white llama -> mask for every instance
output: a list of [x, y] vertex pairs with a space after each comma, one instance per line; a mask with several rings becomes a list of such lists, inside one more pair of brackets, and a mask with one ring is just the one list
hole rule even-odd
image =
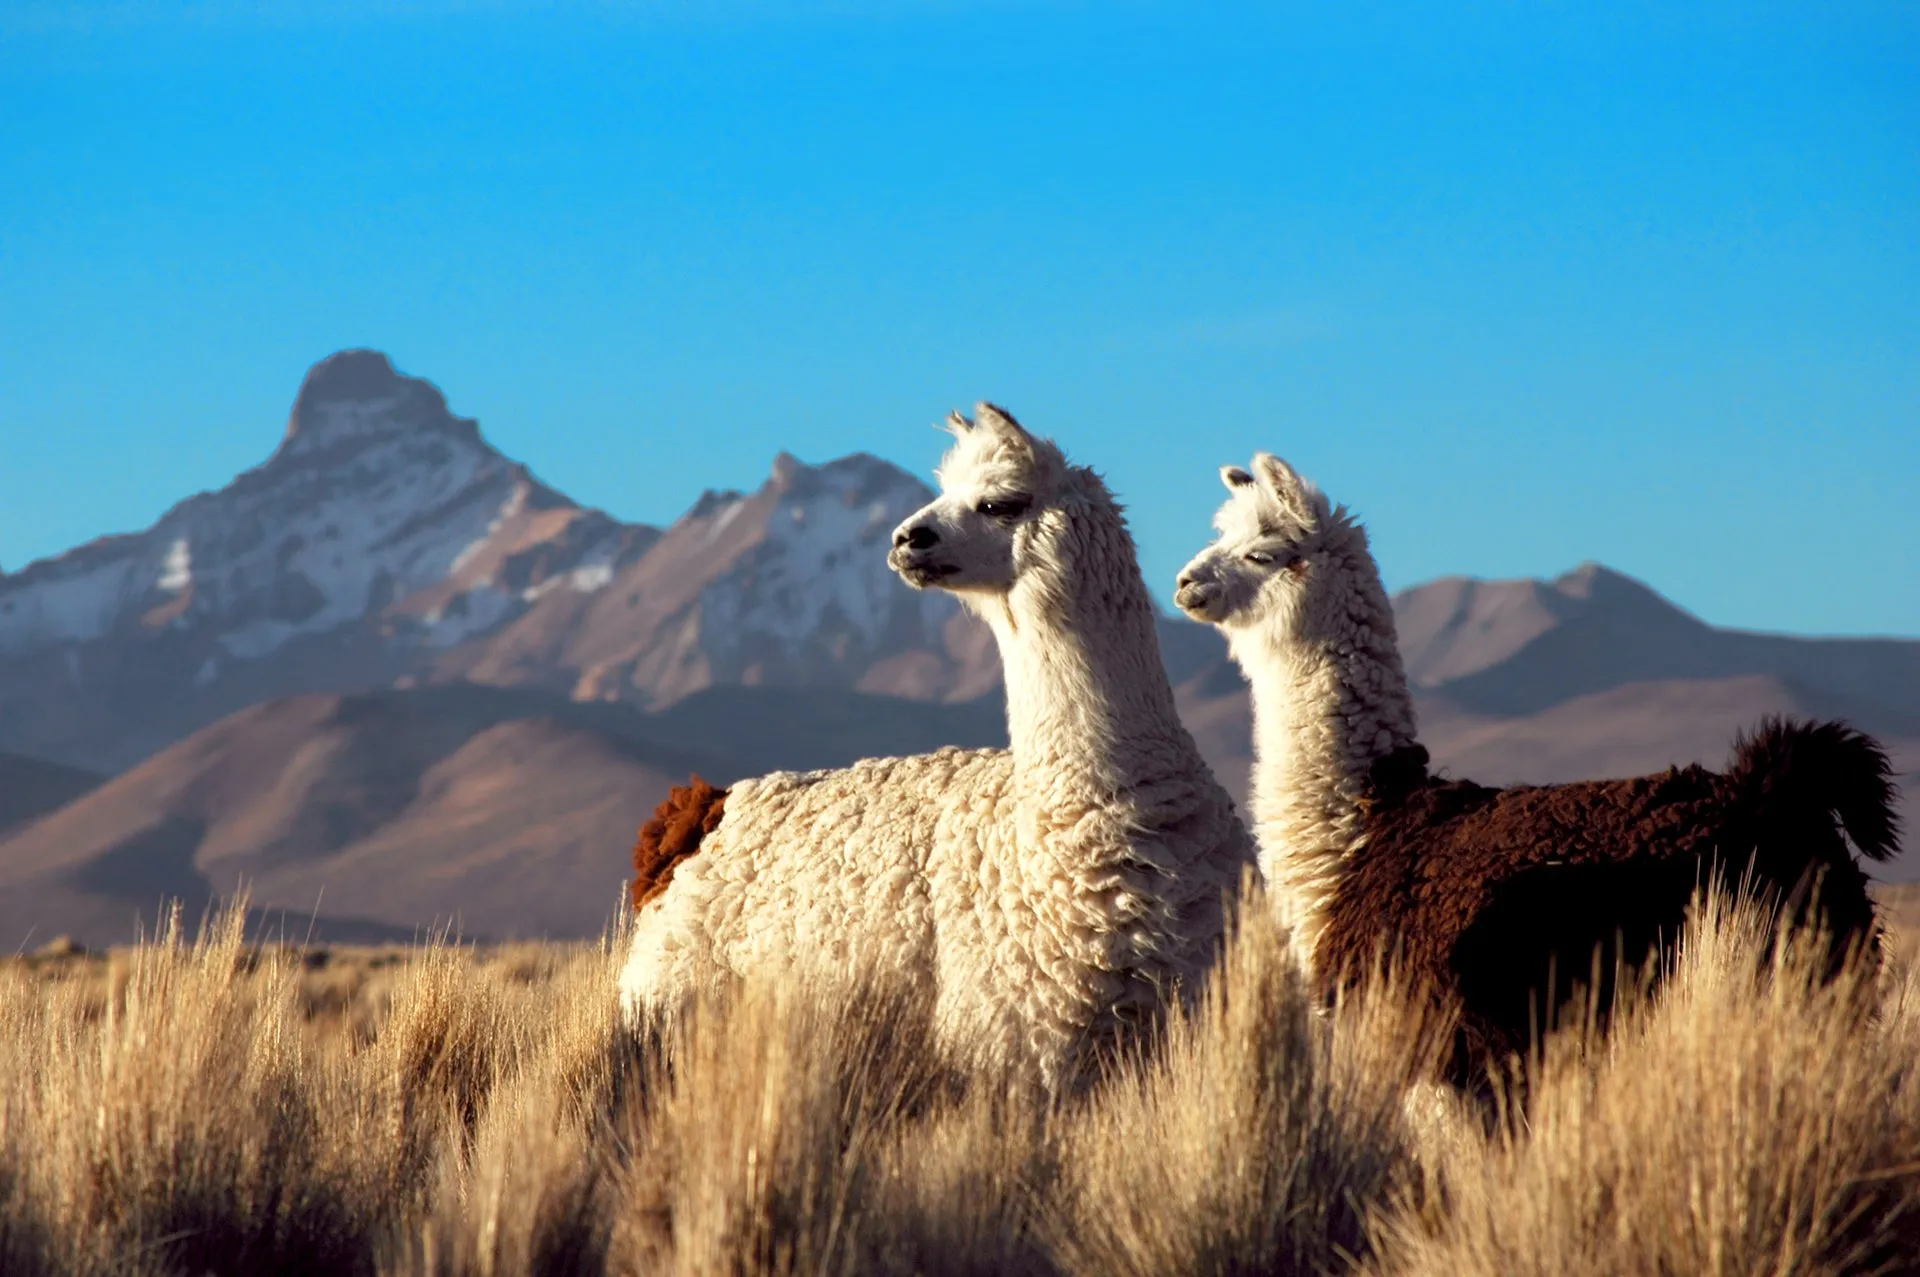
[[1219, 538], [1182, 570], [1176, 600], [1189, 615], [1220, 627], [1251, 685], [1257, 726], [1253, 805], [1261, 864], [1273, 897], [1290, 915], [1296, 952], [1323, 987], [1365, 981], [1384, 944], [1409, 976], [1461, 1010], [1450, 1076], [1464, 1083], [1484, 1061], [1518, 1054], [1595, 973], [1604, 1007], [1617, 965], [1637, 966], [1671, 947], [1700, 884], [1747, 882], [1829, 936], [1833, 961], [1878, 935], [1867, 879], [1847, 845], [1882, 860], [1898, 846], [1888, 761], [1875, 742], [1840, 723], [1766, 722], [1738, 743], [1725, 774], [1690, 765], [1650, 776], [1502, 789], [1428, 776], [1385, 589], [1362, 527], [1276, 457], [1259, 453], [1250, 469], [1222, 469], [1231, 496], [1215, 518]]
[[1153, 610], [1120, 509], [1099, 478], [985, 403], [974, 420], [949, 419], [957, 440], [938, 470], [941, 496], [898, 528], [890, 563], [913, 586], [950, 589], [993, 628], [1006, 674], [1010, 751], [953, 751], [804, 774], [780, 773], [741, 783], [725, 794], [678, 791], [651, 828], [655, 858], [643, 858], [639, 916], [621, 990], [631, 1018], [673, 1011], [703, 981], [773, 970], [843, 978], [848, 971], [887, 971], [931, 990], [938, 1034], [949, 1046], [1024, 1072], [1056, 1092], [1085, 1080], [1102, 1047], [1131, 1028], [1150, 1023], [1175, 991], [1197, 987], [1222, 941], [1226, 901], [1253, 860], [1251, 842], [1178, 717], [1160, 658]]

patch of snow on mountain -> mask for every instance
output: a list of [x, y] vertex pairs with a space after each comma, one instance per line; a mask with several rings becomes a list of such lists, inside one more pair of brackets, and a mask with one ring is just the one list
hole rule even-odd
[[24, 572], [11, 577], [0, 591], [0, 651], [19, 652], [60, 642], [90, 641], [107, 633], [129, 604], [138, 598], [148, 579], [137, 557], [129, 555], [88, 563], [54, 564], [45, 572]]
[[872, 470], [856, 462], [817, 468], [780, 503], [769, 520], [765, 543], [740, 566], [702, 593], [705, 642], [716, 650], [736, 650], [750, 636], [772, 637], [794, 655], [827, 630], [850, 631], [870, 649], [878, 644], [899, 609], [914, 609], [925, 637], [936, 636], [954, 606], [949, 597], [911, 592], [885, 563], [892, 529], [926, 502], [929, 493], [912, 481], [892, 482], [877, 497], [862, 501], [861, 481], [873, 478]]
[[508, 499], [487, 524], [484, 534], [472, 541], [455, 555], [449, 569], [449, 573], [457, 573], [490, 544], [494, 536], [507, 521], [525, 510], [526, 487], [515, 485]]
[[[235, 658], [257, 659], [298, 634], [322, 632], [360, 619], [392, 599], [440, 582], [497, 527], [503, 510], [521, 499], [521, 484], [478, 449], [443, 440], [419, 441], [404, 437], [383, 441], [357, 454], [345, 471], [294, 476], [263, 495], [276, 507], [272, 540], [229, 545], [234, 552], [221, 567], [219, 593], [229, 615], [240, 614], [247, 622], [222, 636], [222, 643]], [[476, 609], [498, 618], [498, 610], [488, 603]], [[244, 512], [265, 524], [265, 510]], [[203, 562], [195, 574], [204, 580], [209, 573]]]
[[556, 574], [522, 591], [521, 598], [532, 603], [562, 587], [577, 593], [594, 593], [610, 584], [614, 576], [614, 567], [611, 561], [584, 563], [566, 572]]
[[185, 589], [191, 584], [191, 552], [188, 540], [183, 536], [173, 541], [162, 564], [161, 574], [156, 583], [159, 589], [176, 593]]
[[614, 574], [613, 564], [609, 562], [586, 564], [575, 568], [564, 576], [569, 588], [579, 593], [592, 593], [604, 588], [612, 582]]
[[736, 518], [745, 506], [745, 499], [736, 497], [723, 506], [719, 515], [707, 529], [702, 539], [702, 544], [714, 542]]
[[488, 527], [487, 534], [475, 539], [456, 554], [450, 566], [450, 572], [458, 573], [490, 544], [491, 537], [499, 521], [495, 520]]
[[489, 630], [512, 615], [518, 609], [519, 601], [514, 595], [484, 584], [457, 596], [444, 607], [429, 612], [425, 618], [428, 628], [425, 640], [432, 647], [449, 647]]

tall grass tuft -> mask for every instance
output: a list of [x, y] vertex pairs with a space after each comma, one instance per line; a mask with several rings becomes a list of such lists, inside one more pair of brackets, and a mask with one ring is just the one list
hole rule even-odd
[[[155, 942], [139, 947], [101, 1010], [91, 1007], [78, 986], [48, 986], [15, 972], [0, 982], [0, 1073], [7, 1077], [2, 1164], [14, 1167], [6, 1232], [53, 1237], [61, 1272], [348, 1273], [370, 1271], [379, 1238], [401, 1203], [383, 1193], [390, 1151], [370, 1097], [343, 1070], [314, 1059], [295, 1008], [296, 964], [253, 954], [243, 940], [243, 911], [236, 909], [187, 942], [176, 914]], [[8, 1271], [32, 1271], [33, 1260], [10, 1257]]]
[[1039, 1127], [1021, 1093], [1001, 1078], [960, 1076], [934, 1047], [927, 1002], [875, 978], [836, 991], [792, 983], [748, 983], [705, 1001], [668, 1040], [668, 1050], [651, 1062], [646, 1109], [634, 1114], [619, 1245], [631, 1270], [692, 1273], [1004, 1272], [1023, 1258], [1026, 1186], [1019, 1175], [1038, 1147]]
[[436, 1202], [422, 1224], [397, 1244], [384, 1267], [391, 1273], [433, 1274], [437, 1277], [513, 1277], [520, 1274], [577, 1277], [605, 1272], [613, 1221], [610, 1196], [610, 1159], [588, 1130], [568, 1119], [573, 1107], [565, 1080], [551, 1064], [503, 1085], [490, 1101], [469, 1146], [444, 1148]]
[[1388, 1273], [1634, 1274], [1843, 1274], [1920, 1271], [1920, 1008], [1911, 976], [1891, 974], [1879, 985], [1872, 964], [1858, 964], [1828, 984], [1818, 947], [1803, 941], [1768, 949], [1759, 913], [1714, 897], [1697, 910], [1673, 974], [1657, 997], [1642, 993], [1617, 1012], [1604, 1042], [1577, 1030], [1549, 1039], [1533, 1061], [1508, 1119], [1486, 1138], [1435, 1142], [1430, 1152], [1447, 1200], [1444, 1212], [1405, 1210], [1384, 1220]]
[[927, 1004], [876, 973], [837, 989], [752, 981], [708, 998], [684, 1021], [642, 1041], [620, 1026], [613, 990], [620, 944], [472, 949], [445, 940], [365, 958], [249, 947], [236, 910], [187, 938], [176, 918], [154, 941], [105, 959], [0, 962], [0, 1273], [118, 1276], [321, 1273], [502, 1277], [542, 1274], [1126, 1274], [1209, 1273], [1824, 1274], [1920, 1271], [1920, 980], [1855, 969], [1825, 984], [1807, 947], [1766, 948], [1752, 912], [1709, 901], [1661, 993], [1626, 998], [1605, 1038], [1579, 1027], [1547, 1041], [1494, 1110], [1425, 1083], [1447, 1033], [1398, 992], [1324, 1010], [1264, 921], [1242, 925], [1205, 993], [1083, 1095], [1050, 1109], [1019, 1084], [934, 1049]]
[[1171, 1017], [1161, 1049], [1123, 1067], [1095, 1103], [1068, 1118], [1062, 1138], [1063, 1183], [1050, 1234], [1066, 1271], [1078, 1274], [1303, 1273], [1339, 1271], [1368, 1252], [1367, 1210], [1411, 1173], [1402, 1101], [1408, 1085], [1431, 1069], [1441, 1037], [1412, 1000], [1396, 994], [1326, 1014], [1318, 1010], [1283, 935], [1266, 920], [1268, 907], [1257, 895], [1244, 903], [1239, 930], [1197, 1008]]
[[611, 940], [599, 950], [546, 970], [489, 970], [442, 944], [422, 955], [415, 978], [394, 997], [392, 1016], [368, 1054], [380, 1067], [425, 1095], [442, 1097], [444, 1121], [424, 1152], [437, 1158], [431, 1203], [392, 1244], [382, 1265], [383, 1271], [449, 1277], [509, 1277], [516, 1274], [570, 1275], [605, 1272], [613, 1229], [614, 1119], [639, 1067], [636, 1045], [620, 1026], [613, 994], [616, 948]]

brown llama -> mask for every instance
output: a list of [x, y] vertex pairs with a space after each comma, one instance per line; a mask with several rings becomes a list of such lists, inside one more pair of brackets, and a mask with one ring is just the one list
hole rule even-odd
[[1527, 1047], [1578, 989], [1591, 983], [1604, 1012], [1617, 971], [1669, 956], [1696, 890], [1711, 883], [1752, 890], [1780, 906], [1788, 920], [1824, 931], [1832, 963], [1877, 941], [1878, 926], [1866, 876], [1847, 843], [1868, 859], [1886, 860], [1898, 849], [1889, 761], [1875, 741], [1843, 724], [1767, 721], [1740, 742], [1724, 775], [1694, 765], [1643, 777], [1500, 789], [1430, 776], [1397, 646], [1392, 612], [1363, 528], [1277, 458], [1260, 453], [1251, 468], [1222, 470], [1231, 496], [1215, 520], [1220, 535], [1180, 575], [1177, 602], [1191, 616], [1218, 626], [1251, 684], [1257, 725], [1253, 812], [1262, 868], [1304, 964], [1328, 992], [1363, 979], [1384, 951], [1462, 1013], [1452, 1072], [1456, 1081]]

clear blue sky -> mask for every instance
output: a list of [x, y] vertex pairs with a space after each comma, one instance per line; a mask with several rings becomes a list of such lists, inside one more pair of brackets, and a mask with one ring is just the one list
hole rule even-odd
[[515, 0], [7, 0], [0, 4], [0, 565], [12, 569], [101, 533], [131, 529], [268, 455], [306, 366], [338, 347], [372, 345], [434, 382], [503, 449], [563, 491], [626, 518], [668, 522], [705, 487], [753, 487], [781, 447], [814, 461], [865, 448], [926, 474], [942, 444], [928, 425], [949, 407], [991, 396], [1105, 472], [1132, 508], [1150, 579], [1161, 590], [1206, 535], [1221, 463], [1278, 450], [1367, 518], [1391, 586], [1444, 574], [1549, 575], [1594, 558], [1639, 576], [1714, 623], [1808, 632], [1920, 634], [1920, 7], [1909, 3], [1687, 6], [1626, 4], [1274, 5]]

